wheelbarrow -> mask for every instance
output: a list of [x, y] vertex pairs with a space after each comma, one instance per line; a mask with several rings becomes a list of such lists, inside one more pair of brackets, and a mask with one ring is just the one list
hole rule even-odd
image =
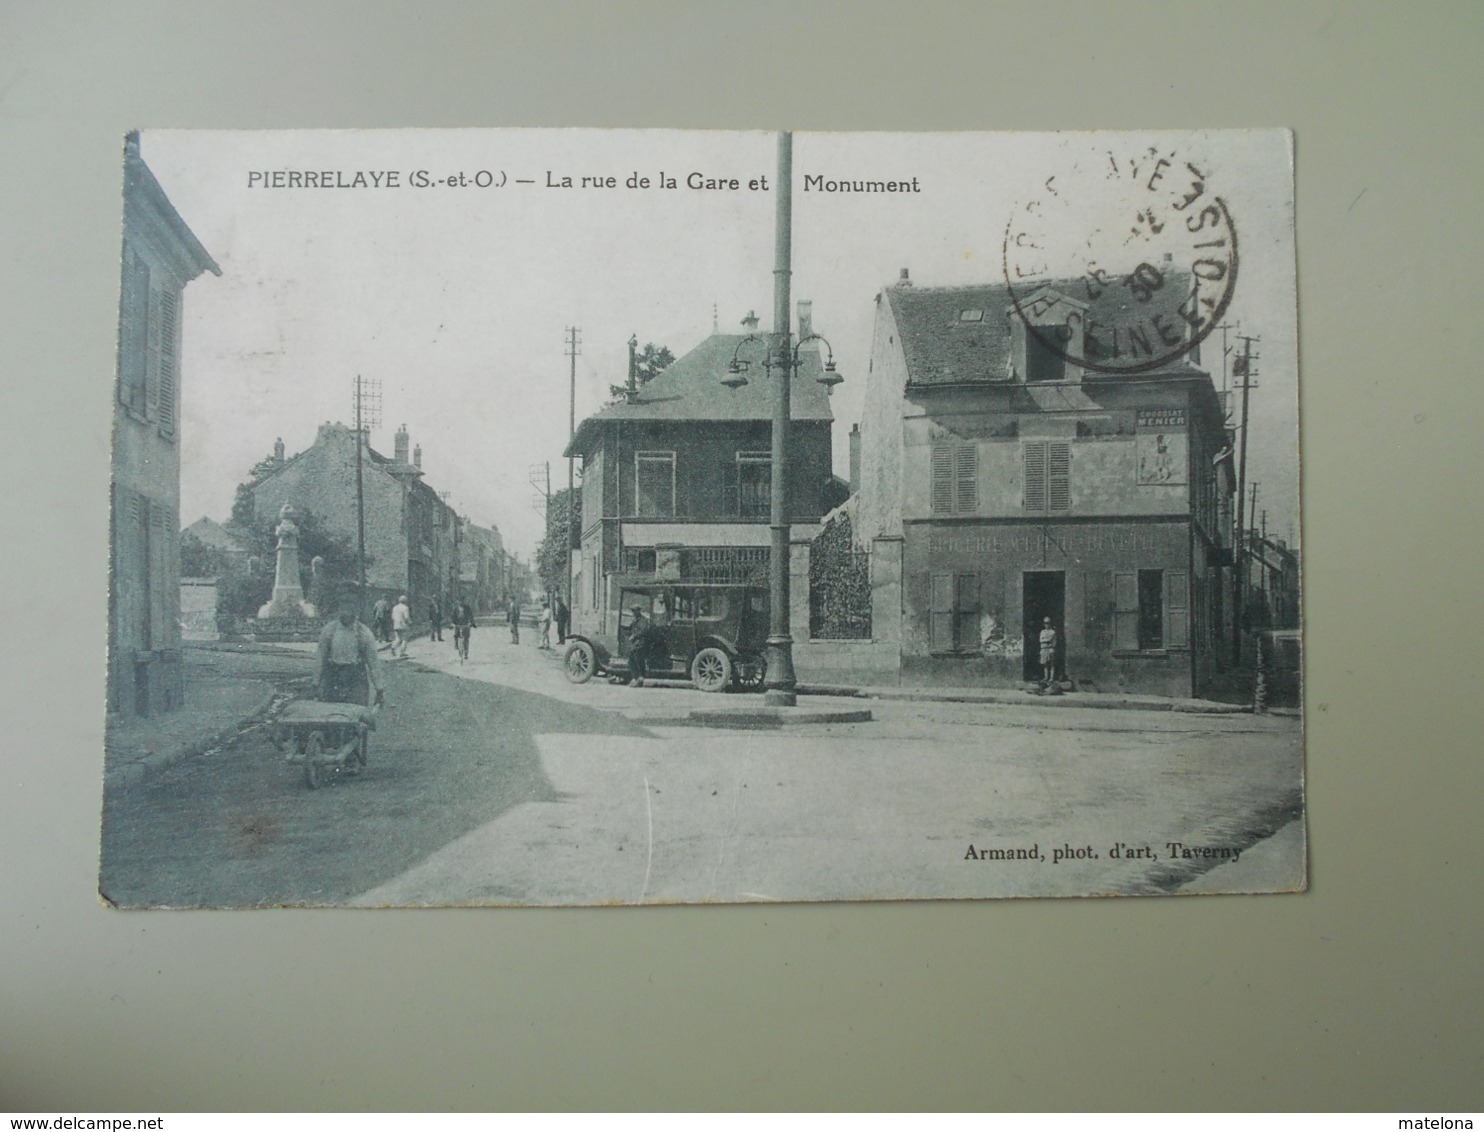
[[330, 772], [357, 775], [367, 764], [369, 734], [375, 727], [375, 709], [355, 704], [300, 700], [287, 704], [272, 725], [273, 740], [290, 763], [302, 763], [307, 787], [315, 790]]

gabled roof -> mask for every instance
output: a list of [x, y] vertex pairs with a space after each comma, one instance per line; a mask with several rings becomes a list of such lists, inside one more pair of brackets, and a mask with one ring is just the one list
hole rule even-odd
[[[950, 287], [895, 286], [883, 292], [894, 314], [905, 357], [909, 383], [919, 385], [1004, 383], [1012, 381], [1012, 322], [1019, 317], [1009, 285], [1003, 283]], [[1034, 295], [1054, 292], [1087, 312], [1089, 357], [1099, 357], [1098, 327], [1123, 324], [1158, 313], [1173, 327], [1186, 326], [1176, 309], [1190, 293], [1189, 276], [1178, 274], [1172, 276], [1142, 304], [1129, 288], [1113, 283], [1092, 296], [1082, 280], [1054, 281], [1018, 296], [1023, 304]], [[1200, 375], [1182, 356], [1157, 371], [1158, 376]], [[965, 312], [979, 312], [979, 318], [965, 321]]]
[[[954, 384], [1011, 381], [1011, 319], [1016, 318], [1008, 286], [1002, 284], [935, 288], [913, 286], [889, 288], [884, 294], [893, 311], [905, 358], [909, 384]], [[965, 311], [980, 313], [978, 321], [963, 321]]]
[[[668, 421], [768, 421], [772, 419], [774, 386], [762, 364], [767, 348], [766, 340], [741, 345], [747, 335], [718, 333], [712, 335], [638, 389], [637, 399], [609, 405], [583, 421], [564, 455], [584, 455], [596, 444], [604, 424], [611, 421], [661, 422]], [[794, 421], [833, 421], [827, 389], [815, 380], [824, 373], [821, 359], [812, 342], [799, 352], [799, 366], [791, 378], [791, 414]], [[751, 364], [746, 373], [748, 384], [731, 390], [721, 384], [735, 355]]]

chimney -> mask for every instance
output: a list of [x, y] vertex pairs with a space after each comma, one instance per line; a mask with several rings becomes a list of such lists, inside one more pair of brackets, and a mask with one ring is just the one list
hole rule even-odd
[[413, 448], [412, 462], [415, 468], [421, 469], [422, 450], [420, 444]]
[[755, 334], [759, 323], [758, 318], [753, 310], [749, 310], [748, 314], [741, 320], [741, 324], [749, 334]]
[[399, 428], [394, 437], [394, 461], [405, 465], [408, 461], [409, 435], [404, 422]]
[[801, 341], [813, 333], [812, 326], [812, 300], [799, 300], [797, 304], [797, 312], [798, 334]]
[[852, 425], [849, 437], [849, 486], [852, 494], [858, 493], [860, 486], [861, 438], [859, 422]]
[[909, 269], [906, 267], [901, 267], [898, 283], [898, 287], [911, 287], [912, 285], [909, 274]]
[[273, 451], [274, 457], [274, 461], [279, 464], [284, 463], [285, 457], [285, 445], [280, 436], [275, 442]]
[[629, 356], [627, 378], [625, 388], [625, 398], [628, 403], [635, 403], [638, 399], [637, 364], [637, 353], [638, 343], [636, 335], [631, 335], [628, 345]]

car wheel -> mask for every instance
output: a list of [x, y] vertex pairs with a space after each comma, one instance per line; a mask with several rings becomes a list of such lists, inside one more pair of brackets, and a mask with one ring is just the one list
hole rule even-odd
[[708, 647], [697, 653], [691, 664], [691, 677], [695, 686], [703, 692], [721, 692], [730, 685], [732, 678], [732, 662], [727, 653], [718, 647]]
[[572, 684], [583, 684], [591, 680], [596, 668], [595, 656], [591, 645], [583, 641], [578, 641], [570, 646], [565, 656], [564, 665], [567, 678]]

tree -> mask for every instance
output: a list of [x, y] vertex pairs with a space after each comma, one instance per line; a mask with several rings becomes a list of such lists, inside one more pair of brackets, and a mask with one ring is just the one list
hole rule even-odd
[[[357, 575], [356, 554], [348, 539], [330, 533], [315, 513], [297, 509], [294, 521], [299, 533], [298, 539], [301, 585], [308, 597], [313, 589], [312, 562], [317, 557], [322, 560], [322, 593], [316, 594], [324, 606], [334, 604], [341, 592]], [[219, 609], [234, 616], [253, 617], [272, 596], [275, 574], [278, 518], [276, 514], [242, 527], [257, 567], [246, 574], [232, 577], [219, 590]], [[239, 502], [245, 494], [251, 500], [250, 484], [238, 488]], [[234, 504], [234, 521], [239, 508]]]
[[[548, 591], [559, 589], [565, 592], [568, 581], [567, 570], [569, 546], [572, 546], [574, 534], [580, 537], [581, 523], [581, 504], [580, 489], [560, 489], [551, 495], [547, 508], [546, 536], [538, 547], [535, 564], [542, 587]], [[572, 512], [574, 508], [576, 513], [574, 523]]]
[[676, 360], [669, 347], [661, 346], [651, 342], [645, 344], [636, 356], [636, 376], [639, 384], [646, 384]]
[[219, 577], [231, 572], [226, 552], [219, 547], [209, 546], [192, 534], [183, 534], [180, 544], [180, 573], [182, 577]]
[[[637, 385], [642, 386], [651, 380], [676, 360], [669, 348], [651, 342], [646, 344], [635, 354], [635, 379]], [[627, 394], [626, 385], [611, 385], [609, 388], [611, 397], [622, 398]]]

